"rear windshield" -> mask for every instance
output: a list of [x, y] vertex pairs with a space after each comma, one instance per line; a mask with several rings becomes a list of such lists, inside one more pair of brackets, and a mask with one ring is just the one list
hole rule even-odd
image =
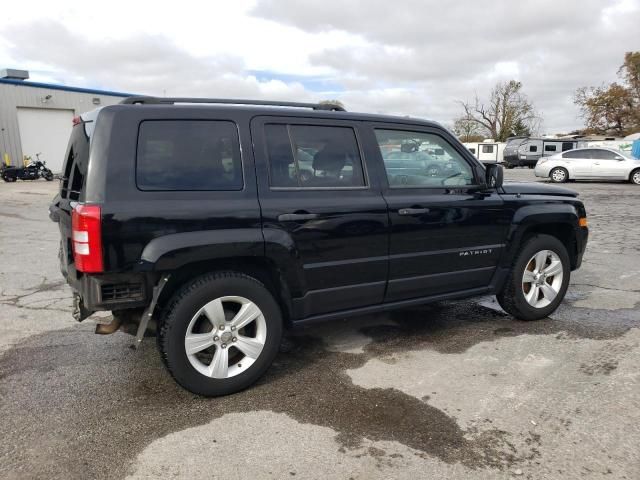
[[151, 120], [142, 122], [139, 129], [136, 172], [137, 187], [142, 190], [241, 190], [243, 186], [242, 168], [237, 126], [231, 121], [190, 120]]

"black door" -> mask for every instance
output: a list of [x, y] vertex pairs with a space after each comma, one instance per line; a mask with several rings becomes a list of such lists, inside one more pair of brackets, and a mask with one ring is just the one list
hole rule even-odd
[[258, 177], [258, 188], [268, 257], [278, 255], [283, 243], [289, 243], [287, 275], [292, 291], [294, 317], [299, 318], [382, 302], [386, 285], [388, 262], [388, 221], [387, 208], [379, 187], [367, 172], [360, 143], [357, 123], [298, 118], [258, 117], [251, 122]]
[[463, 148], [441, 131], [422, 128], [399, 130], [397, 126], [371, 125], [373, 131], [369, 133], [378, 145], [379, 160], [386, 174], [387, 185], [383, 187], [383, 195], [389, 206], [390, 230], [390, 272], [385, 301], [408, 299], [467, 290], [481, 291], [489, 285], [503, 247], [511, 215], [498, 194], [482, 192], [479, 187], [478, 170]]

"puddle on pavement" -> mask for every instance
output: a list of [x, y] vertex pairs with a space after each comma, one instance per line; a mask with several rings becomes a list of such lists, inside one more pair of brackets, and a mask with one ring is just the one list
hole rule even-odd
[[124, 476], [137, 456], [149, 443], [170, 433], [206, 423], [227, 413], [266, 410], [283, 413], [300, 422], [327, 427], [336, 431], [337, 448], [357, 448], [363, 438], [395, 441], [448, 463], [460, 463], [470, 468], [505, 468], [531, 459], [536, 450], [517, 451], [510, 442], [508, 433], [496, 429], [463, 431], [452, 417], [423, 401], [393, 389], [367, 389], [354, 385], [345, 372], [362, 366], [369, 358], [393, 355], [410, 349], [429, 348], [445, 353], [459, 353], [478, 343], [506, 336], [567, 332], [570, 337], [613, 338], [629, 330], [625, 323], [610, 322], [605, 329], [597, 322], [585, 327], [577, 321], [547, 320], [535, 322], [516, 322], [498, 312], [466, 302], [393, 312], [383, 316], [385, 325], [363, 327], [361, 331], [373, 339], [362, 354], [328, 351], [311, 327], [300, 331], [292, 339], [287, 353], [282, 353], [262, 380], [252, 388], [235, 395], [214, 399], [199, 398], [179, 388], [163, 369], [152, 338], [145, 342], [139, 352], [128, 348], [133, 338], [120, 333], [106, 337], [94, 336], [91, 324], [34, 336], [5, 353], [0, 359], [0, 436], [6, 440], [0, 444], [1, 472], [19, 474], [21, 465], [29, 464], [29, 474], [33, 476], [99, 478]]

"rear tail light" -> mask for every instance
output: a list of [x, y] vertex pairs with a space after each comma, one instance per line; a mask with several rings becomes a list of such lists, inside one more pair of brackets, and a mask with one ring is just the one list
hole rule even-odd
[[77, 205], [72, 212], [72, 238], [74, 262], [77, 270], [86, 273], [98, 273], [103, 271], [103, 264], [101, 234], [101, 210], [99, 206], [95, 205]]

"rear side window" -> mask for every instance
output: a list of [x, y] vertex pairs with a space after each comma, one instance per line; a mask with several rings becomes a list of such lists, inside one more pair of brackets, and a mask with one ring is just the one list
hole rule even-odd
[[483, 145], [482, 148], [482, 153], [493, 153], [493, 145]]
[[545, 145], [544, 150], [546, 152], [556, 152], [557, 149], [556, 145]]
[[72, 200], [79, 200], [85, 183], [85, 177], [88, 165], [90, 145], [90, 138], [87, 133], [86, 124], [83, 122], [73, 126], [71, 137], [69, 143], [61, 180], [60, 197]]
[[137, 155], [136, 184], [142, 190], [241, 190], [243, 186], [242, 167], [237, 129], [236, 125], [229, 121], [173, 120], [153, 120], [142, 122], [139, 129]]
[[270, 183], [273, 188], [356, 188], [365, 186], [362, 162], [354, 129], [347, 127], [301, 125], [267, 124], [265, 128], [266, 143], [268, 152], [270, 172]]

